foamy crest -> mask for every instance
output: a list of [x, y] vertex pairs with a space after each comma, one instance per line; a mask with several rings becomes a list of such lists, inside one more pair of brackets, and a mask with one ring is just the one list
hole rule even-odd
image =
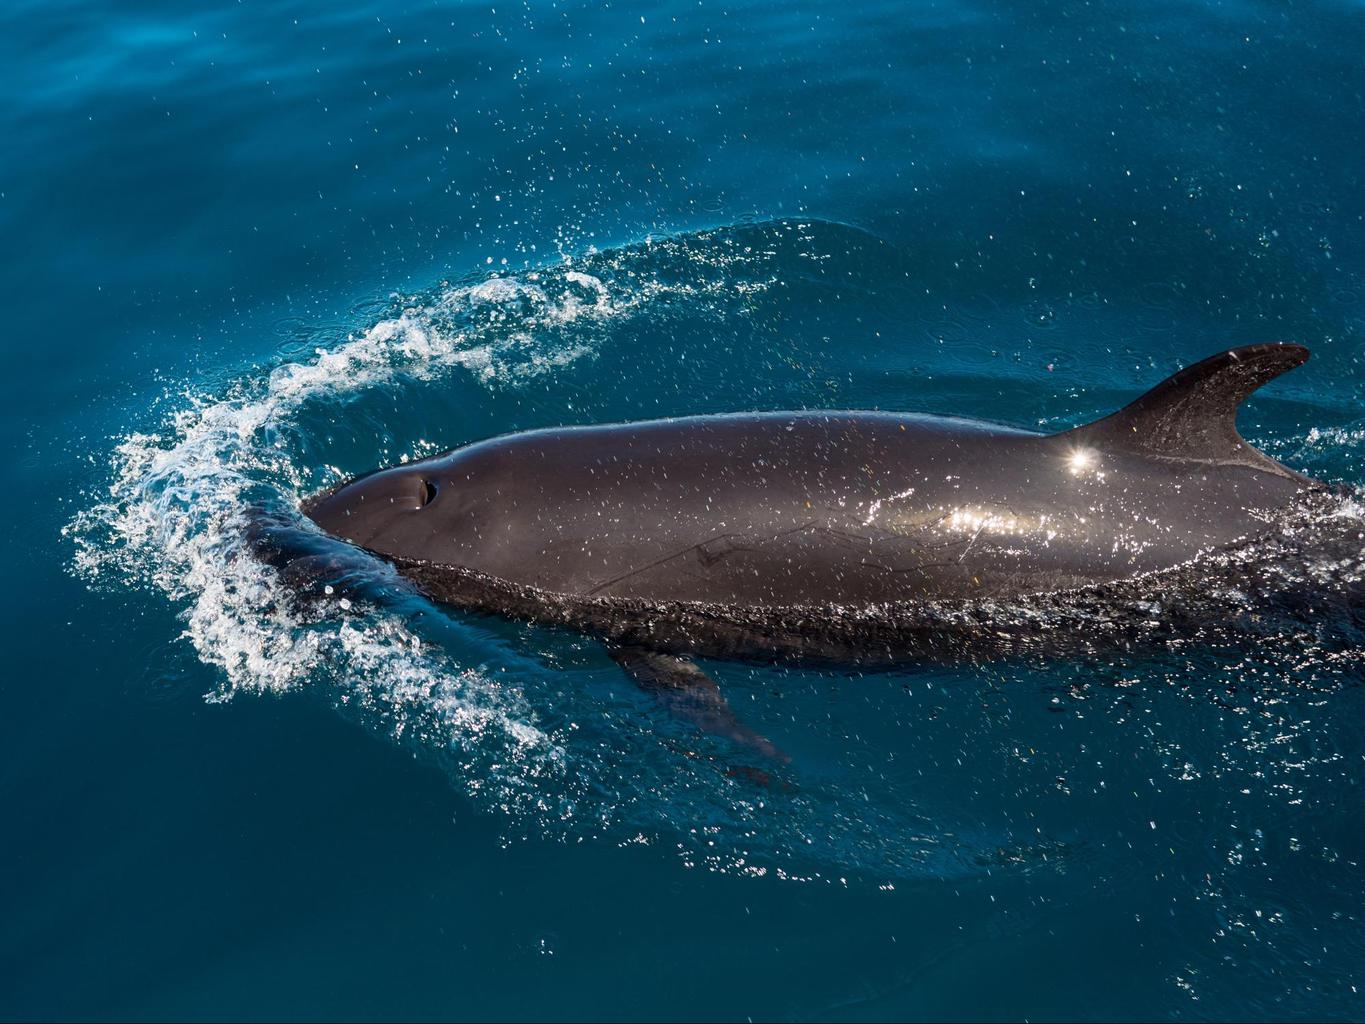
[[[160, 591], [182, 608], [184, 635], [204, 662], [219, 669], [219, 683], [206, 699], [221, 702], [242, 693], [281, 693], [321, 684], [332, 700], [455, 766], [469, 791], [490, 794], [503, 808], [532, 803], [541, 812], [560, 813], [536, 780], [564, 770], [561, 738], [541, 728], [524, 698], [484, 670], [457, 664], [441, 646], [422, 639], [398, 612], [373, 609], [339, 619], [301, 608], [289, 597], [274, 571], [251, 557], [244, 541], [248, 506], [292, 513], [316, 469], [295, 455], [302, 407], [396, 384], [467, 374], [490, 388], [512, 387], [595, 353], [605, 323], [645, 310], [657, 296], [698, 295], [715, 285], [695, 280], [652, 281], [631, 273], [625, 287], [609, 286], [587, 266], [568, 264], [535, 272], [495, 276], [412, 300], [361, 334], [237, 384], [221, 395], [189, 395], [157, 431], [129, 433], [113, 447], [113, 477], [103, 498], [75, 518], [64, 531], [75, 544], [74, 571], [93, 585], [130, 584]], [[630, 261], [621, 252], [597, 259], [605, 275]]]

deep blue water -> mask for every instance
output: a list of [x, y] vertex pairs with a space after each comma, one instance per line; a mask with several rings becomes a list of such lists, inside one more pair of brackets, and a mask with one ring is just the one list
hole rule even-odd
[[19, 1], [0, 11], [0, 300], [4, 308], [4, 655], [0, 678], [0, 1017], [1361, 1018], [1365, 980], [1364, 651], [1307, 629], [1255, 643], [1225, 640], [1099, 660], [927, 668], [879, 676], [709, 665], [744, 717], [795, 756], [784, 787], [727, 777], [725, 747], [666, 719], [588, 640], [410, 605], [315, 621], [291, 612], [268, 573], [243, 553], [236, 513], [252, 502], [282, 509], [342, 476], [518, 428], [724, 410], [861, 407], [956, 413], [1042, 429], [1080, 423], [1113, 409], [1182, 364], [1237, 343], [1294, 339], [1315, 356], [1247, 404], [1242, 431], [1277, 458], [1335, 483], [1364, 484], [1365, 10], [1358, 2], [716, 4], [44, 3]]

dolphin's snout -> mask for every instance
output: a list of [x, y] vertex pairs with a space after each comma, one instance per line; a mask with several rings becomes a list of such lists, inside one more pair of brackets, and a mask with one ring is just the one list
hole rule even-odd
[[304, 514], [329, 534], [362, 546], [383, 550], [406, 529], [405, 524], [435, 501], [440, 491], [441, 482], [435, 475], [408, 467], [398, 467], [359, 477], [303, 502], [301, 508]]

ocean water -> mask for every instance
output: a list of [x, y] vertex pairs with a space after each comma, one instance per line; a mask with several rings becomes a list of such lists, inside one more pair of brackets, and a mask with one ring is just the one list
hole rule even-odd
[[244, 508], [293, 515], [299, 498], [351, 474], [516, 429], [682, 414], [784, 408], [880, 408], [977, 416], [1032, 429], [1061, 429], [1111, 411], [1183, 364], [1236, 344], [1289, 339], [1312, 347], [1313, 359], [1244, 406], [1242, 432], [1280, 460], [1344, 488], [1300, 533], [1358, 539], [1364, 471], [1365, 7], [1343, 2], [823, 3], [92, 3], [16, 1], [0, 10], [0, 241], [3, 245], [4, 652], [0, 683], [0, 1018], [1361, 1018], [1365, 955], [1365, 660], [1356, 605], [1365, 540], [1286, 567], [1319, 588], [1293, 616], [1260, 629], [1198, 631], [1144, 652], [914, 668], [876, 675], [708, 664], [744, 719], [794, 755], [774, 786], [727, 770], [735, 751], [668, 719], [589, 640], [402, 599], [319, 612], [299, 608], [242, 541]]

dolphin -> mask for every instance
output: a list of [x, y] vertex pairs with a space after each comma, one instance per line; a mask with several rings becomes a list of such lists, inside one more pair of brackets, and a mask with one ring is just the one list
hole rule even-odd
[[777, 757], [781, 752], [740, 723], [693, 657], [819, 660], [859, 665], [915, 659], [936, 641], [908, 609], [1012, 601], [1093, 587], [1179, 566], [1268, 530], [1270, 518], [1319, 484], [1251, 447], [1236, 431], [1237, 407], [1257, 388], [1308, 359], [1308, 349], [1293, 344], [1260, 344], [1222, 352], [1178, 372], [1116, 413], [1051, 435], [965, 418], [862, 411], [748, 413], [536, 430], [484, 440], [434, 457], [372, 472], [303, 502], [303, 512], [323, 531], [385, 559], [427, 596], [454, 606], [572, 628], [598, 636], [629, 675], [692, 723]]

